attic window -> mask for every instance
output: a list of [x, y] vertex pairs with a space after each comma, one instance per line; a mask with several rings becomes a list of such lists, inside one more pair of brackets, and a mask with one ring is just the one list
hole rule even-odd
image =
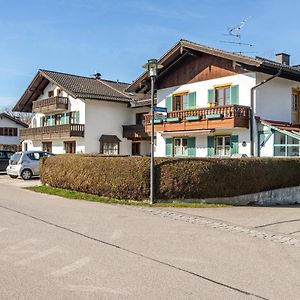
[[57, 89], [57, 96], [60, 96], [61, 92], [61, 89]]

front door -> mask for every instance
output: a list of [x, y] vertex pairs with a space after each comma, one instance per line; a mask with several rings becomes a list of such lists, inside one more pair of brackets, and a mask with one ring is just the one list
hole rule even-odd
[[299, 107], [300, 91], [298, 90], [293, 90], [292, 97], [292, 115], [291, 117], [292, 123], [297, 124], [299, 124], [300, 122], [300, 111]]
[[142, 144], [138, 143], [132, 143], [132, 153], [133, 157], [135, 155], [141, 155], [140, 152], [140, 145]]

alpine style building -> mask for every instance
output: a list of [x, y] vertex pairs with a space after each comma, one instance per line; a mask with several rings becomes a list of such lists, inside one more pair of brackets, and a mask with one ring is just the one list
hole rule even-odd
[[[156, 82], [157, 96], [157, 106], [167, 108], [168, 113], [155, 113], [155, 156], [196, 157], [267, 156], [299, 156], [300, 138], [300, 109], [299, 105], [300, 89], [300, 66], [290, 66], [290, 56], [283, 53], [277, 54], [275, 62], [259, 57], [249, 57], [205, 46], [185, 40], [180, 40], [158, 60], [164, 67], [159, 70]], [[23, 142], [23, 149], [42, 149], [58, 153], [93, 153], [135, 155], [149, 155], [150, 107], [149, 95], [150, 79], [146, 71], [131, 84], [44, 70], [40, 69], [13, 110], [18, 111], [35, 113], [30, 128], [21, 130], [20, 136]]]

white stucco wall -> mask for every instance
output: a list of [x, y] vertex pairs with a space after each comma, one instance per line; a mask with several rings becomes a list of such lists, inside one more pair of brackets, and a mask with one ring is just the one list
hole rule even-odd
[[100, 149], [100, 144], [99, 140], [102, 135], [115, 135], [121, 140], [120, 145], [120, 154], [125, 155], [131, 155], [131, 141], [123, 137], [123, 129], [122, 125], [129, 124], [127, 125], [134, 124], [133, 122], [132, 109], [128, 107], [126, 103], [121, 103], [104, 101], [92, 100], [86, 100], [85, 119], [86, 119], [85, 126], [85, 135], [84, 139], [86, 148], [85, 149], [86, 153], [99, 153]]
[[208, 107], [208, 90], [213, 88], [216, 85], [221, 85], [229, 83], [233, 85], [239, 85], [239, 104], [241, 105], [250, 106], [250, 90], [256, 83], [255, 73], [245, 73], [247, 74], [242, 74], [230, 76], [214, 79], [188, 84], [158, 90], [157, 95], [158, 102], [158, 106], [165, 107], [165, 98], [175, 92], [185, 91], [187, 90], [190, 92], [196, 92], [196, 107]]
[[[257, 88], [255, 95], [254, 108], [255, 115], [259, 116], [263, 119], [280, 121], [291, 122], [292, 98], [292, 88], [300, 88], [300, 83], [282, 78], [276, 78]], [[257, 83], [261, 82], [271, 76], [261, 73], [257, 73]]]
[[13, 128], [17, 128], [18, 132], [17, 131], [17, 136], [0, 136], [0, 144], [11, 145], [18, 145], [20, 144], [19, 133], [19, 129], [21, 129], [26, 128], [21, 125], [3, 116], [1, 117], [0, 118], [0, 127], [6, 127]]

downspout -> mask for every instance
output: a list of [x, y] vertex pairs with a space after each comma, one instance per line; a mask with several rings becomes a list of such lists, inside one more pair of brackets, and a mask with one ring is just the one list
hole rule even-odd
[[282, 68], [284, 68], [281, 66], [278, 72], [274, 75], [268, 78], [257, 84], [251, 88], [251, 93], [250, 112], [250, 152], [251, 156], [254, 156], [254, 128], [253, 130], [255, 120], [254, 111], [254, 91], [259, 87], [274, 79], [275, 78], [279, 77], [282, 72]]

